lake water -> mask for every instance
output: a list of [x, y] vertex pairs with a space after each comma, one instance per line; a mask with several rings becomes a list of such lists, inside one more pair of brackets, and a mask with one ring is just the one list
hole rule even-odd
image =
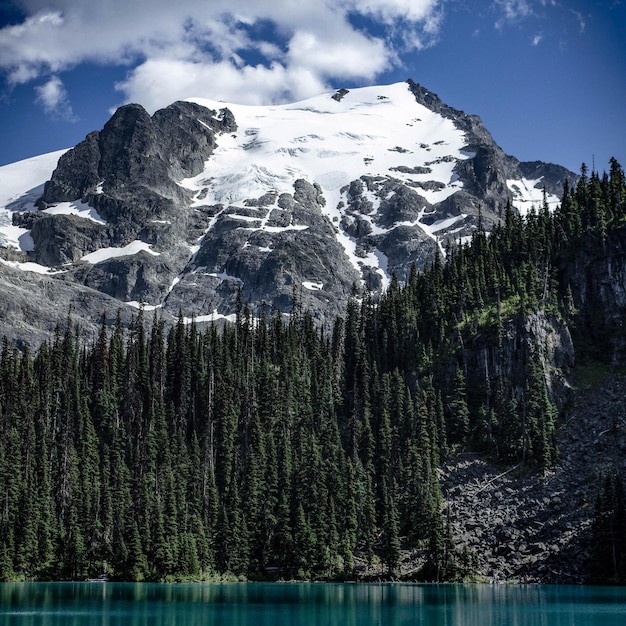
[[99, 583], [0, 583], [0, 626], [109, 626], [375, 626], [431, 625], [436, 626], [626, 626], [626, 588], [569, 586], [513, 585], [334, 584], [308, 583], [151, 584]]

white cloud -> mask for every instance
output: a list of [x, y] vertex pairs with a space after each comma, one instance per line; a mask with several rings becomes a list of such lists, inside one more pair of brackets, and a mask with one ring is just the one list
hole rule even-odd
[[286, 68], [281, 65], [275, 65], [268, 68], [261, 65], [239, 68], [228, 60], [212, 63], [162, 58], [148, 60], [130, 72], [126, 80], [117, 85], [117, 89], [123, 92], [129, 101], [141, 102], [148, 110], [153, 111], [176, 100], [186, 98], [192, 95], [249, 104], [269, 104], [286, 100], [291, 97], [301, 99], [324, 90], [325, 85], [311, 70]]
[[344, 3], [351, 10], [362, 14], [366, 14], [392, 24], [399, 18], [414, 22], [425, 22], [429, 20], [430, 16], [438, 11], [440, 3], [435, 0], [348, 0]]
[[578, 21], [579, 29], [581, 33], [585, 31], [586, 27], [586, 21], [582, 13], [578, 11], [571, 9], [570, 9]]
[[[243, 97], [247, 101], [271, 101], [312, 94], [333, 81], [350, 80], [368, 82], [397, 63], [400, 51], [429, 45], [436, 40], [441, 24], [443, 0], [239, 0], [236, 4], [230, 0], [106, 0], [20, 0], [28, 17], [23, 23], [0, 29], [0, 69], [15, 86], [43, 77], [48, 78], [85, 62], [125, 65], [130, 69], [126, 79], [117, 85], [126, 100], [134, 100], [146, 105], [170, 103], [175, 98], [198, 96], [228, 99]], [[366, 15], [369, 28], [353, 26], [352, 17]]]
[[357, 33], [349, 33], [345, 39], [328, 38], [321, 34], [305, 31], [299, 31], [291, 39], [289, 44], [288, 61], [289, 65], [311, 70], [321, 76], [334, 76], [338, 78], [363, 78], [370, 79], [385, 69], [389, 62], [389, 54], [382, 40], [367, 38]]
[[64, 84], [57, 76], [53, 76], [44, 84], [36, 87], [35, 90], [37, 95], [36, 102], [42, 105], [45, 111], [54, 118], [69, 121], [75, 121], [76, 117], [72, 109]]
[[540, 33], [535, 35], [534, 36], [532, 39], [532, 45], [534, 46], [538, 46], [540, 42], [541, 42], [543, 38], [543, 34]]
[[515, 22], [533, 15], [533, 10], [528, 0], [494, 0], [494, 4], [500, 13], [500, 16], [496, 22], [496, 28], [502, 28], [505, 23]]

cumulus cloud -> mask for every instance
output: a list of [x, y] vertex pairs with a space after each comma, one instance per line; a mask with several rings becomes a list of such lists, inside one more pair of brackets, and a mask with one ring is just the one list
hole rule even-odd
[[[250, 0], [175, 0], [111, 0], [95, 2], [91, 0], [19, 0], [28, 17], [21, 23], [0, 29], [0, 68], [11, 85], [23, 84], [44, 77], [52, 93], [56, 74], [87, 62], [128, 66], [127, 77], [117, 85], [124, 100], [134, 100], [153, 108], [183, 97], [200, 96], [248, 102], [269, 102], [311, 95], [335, 81], [348, 80], [368, 82], [397, 63], [403, 50], [428, 46], [436, 40], [441, 25], [443, 0]], [[39, 93], [40, 102], [45, 102], [41, 87]], [[396, 36], [400, 30], [406, 35], [403, 39]]]
[[323, 91], [327, 86], [312, 71], [300, 68], [294, 69], [278, 65], [267, 67], [260, 65], [239, 68], [228, 61], [206, 63], [175, 59], [160, 58], [147, 60], [132, 71], [126, 80], [116, 85], [117, 89], [124, 93], [129, 101], [140, 102], [149, 110], [153, 111], [176, 100], [196, 96], [249, 104], [270, 104], [287, 100], [291, 98], [298, 100]]
[[36, 100], [38, 104], [42, 105], [45, 111], [54, 118], [69, 121], [76, 121], [76, 117], [72, 109], [64, 84], [57, 76], [53, 76], [44, 84], [36, 87], [35, 90], [37, 95]]

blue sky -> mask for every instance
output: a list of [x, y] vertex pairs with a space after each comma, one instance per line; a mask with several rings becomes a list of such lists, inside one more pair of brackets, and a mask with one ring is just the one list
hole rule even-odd
[[274, 103], [298, 100], [329, 89], [391, 83], [411, 78], [438, 94], [448, 105], [480, 116], [498, 144], [508, 153], [522, 159], [560, 163], [578, 172], [582, 161], [603, 171], [612, 155], [626, 167], [626, 0], [272, 0], [97, 0], [0, 0], [0, 165], [77, 144], [88, 132], [101, 128], [117, 106], [127, 102], [141, 102], [150, 112], [179, 98], [202, 97], [241, 103]]

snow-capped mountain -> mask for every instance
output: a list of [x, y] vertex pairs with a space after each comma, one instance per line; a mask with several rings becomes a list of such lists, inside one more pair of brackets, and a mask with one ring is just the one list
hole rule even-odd
[[[544, 201], [556, 204], [565, 179], [577, 177], [560, 166], [521, 162], [501, 152], [479, 119], [451, 108], [418, 84], [411, 82], [327, 93], [302, 102], [278, 106], [245, 106], [197, 99], [173, 104], [151, 116], [139, 105], [120, 107], [101, 131], [93, 132], [74, 148], [0, 168], [0, 291], [6, 293], [1, 332], [14, 325], [46, 326], [45, 316], [35, 313], [43, 302], [35, 295], [43, 289], [57, 316], [63, 316], [71, 305], [75, 315], [90, 318], [121, 307], [125, 314], [140, 306], [199, 321], [233, 317], [239, 290], [255, 312], [262, 304], [289, 312], [294, 295], [323, 323], [342, 313], [353, 284], [366, 285], [376, 293], [386, 288], [394, 271], [402, 281], [415, 263], [420, 268], [446, 247], [466, 240], [476, 227], [479, 211], [486, 229], [502, 216], [508, 199], [522, 213]], [[15, 291], [29, 283], [23, 298], [15, 300]], [[29, 320], [19, 312], [26, 304], [31, 312]]]

